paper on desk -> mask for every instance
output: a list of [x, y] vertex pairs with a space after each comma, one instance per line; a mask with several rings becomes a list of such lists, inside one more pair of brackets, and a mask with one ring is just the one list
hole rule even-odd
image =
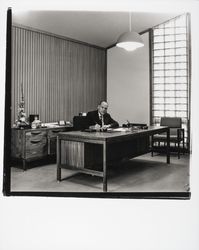
[[125, 132], [129, 131], [129, 129], [127, 128], [116, 128], [111, 130], [114, 130], [112, 131]]

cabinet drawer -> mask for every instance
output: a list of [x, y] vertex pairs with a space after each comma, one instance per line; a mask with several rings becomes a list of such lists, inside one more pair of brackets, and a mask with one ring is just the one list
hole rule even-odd
[[39, 158], [43, 156], [47, 155], [47, 136], [46, 131], [35, 131], [37, 130], [29, 132], [26, 133], [25, 144], [25, 157], [26, 159], [31, 158], [37, 157]]
[[67, 130], [64, 128], [56, 128], [58, 129], [53, 129], [49, 130], [48, 135], [49, 138], [53, 138], [57, 137], [57, 136], [59, 132], [63, 132]]
[[40, 141], [45, 138], [45, 140], [47, 136], [46, 131], [36, 130], [32, 130], [34, 131], [26, 132], [26, 137], [25, 139], [26, 143], [31, 142], [35, 143], [33, 142], [36, 141], [34, 142], [39, 141]]
[[44, 138], [43, 138], [39, 140], [31, 140], [26, 142], [26, 148], [25, 153], [26, 151], [26, 156], [25, 158], [39, 157], [47, 155], [47, 140], [45, 136]]

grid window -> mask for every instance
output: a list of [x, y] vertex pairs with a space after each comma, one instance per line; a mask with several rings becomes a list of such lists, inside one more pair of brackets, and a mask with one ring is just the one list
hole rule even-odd
[[153, 125], [159, 125], [161, 117], [182, 117], [182, 126], [185, 131], [185, 143], [188, 149], [189, 137], [189, 44], [188, 15], [184, 14], [166, 22], [153, 28], [152, 43], [152, 108], [152, 115], [151, 120]]

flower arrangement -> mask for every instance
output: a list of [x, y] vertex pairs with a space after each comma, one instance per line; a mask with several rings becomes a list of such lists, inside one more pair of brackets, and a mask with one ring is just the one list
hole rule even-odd
[[29, 124], [26, 120], [25, 105], [24, 97], [23, 92], [23, 86], [21, 83], [21, 100], [18, 106], [18, 116], [16, 121], [15, 122], [14, 127], [21, 128], [23, 128], [29, 126]]

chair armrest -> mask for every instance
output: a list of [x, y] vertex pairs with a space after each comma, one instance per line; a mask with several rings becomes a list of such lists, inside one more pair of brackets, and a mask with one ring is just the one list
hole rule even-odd
[[184, 129], [182, 128], [178, 128], [177, 131], [178, 140], [184, 140]]

